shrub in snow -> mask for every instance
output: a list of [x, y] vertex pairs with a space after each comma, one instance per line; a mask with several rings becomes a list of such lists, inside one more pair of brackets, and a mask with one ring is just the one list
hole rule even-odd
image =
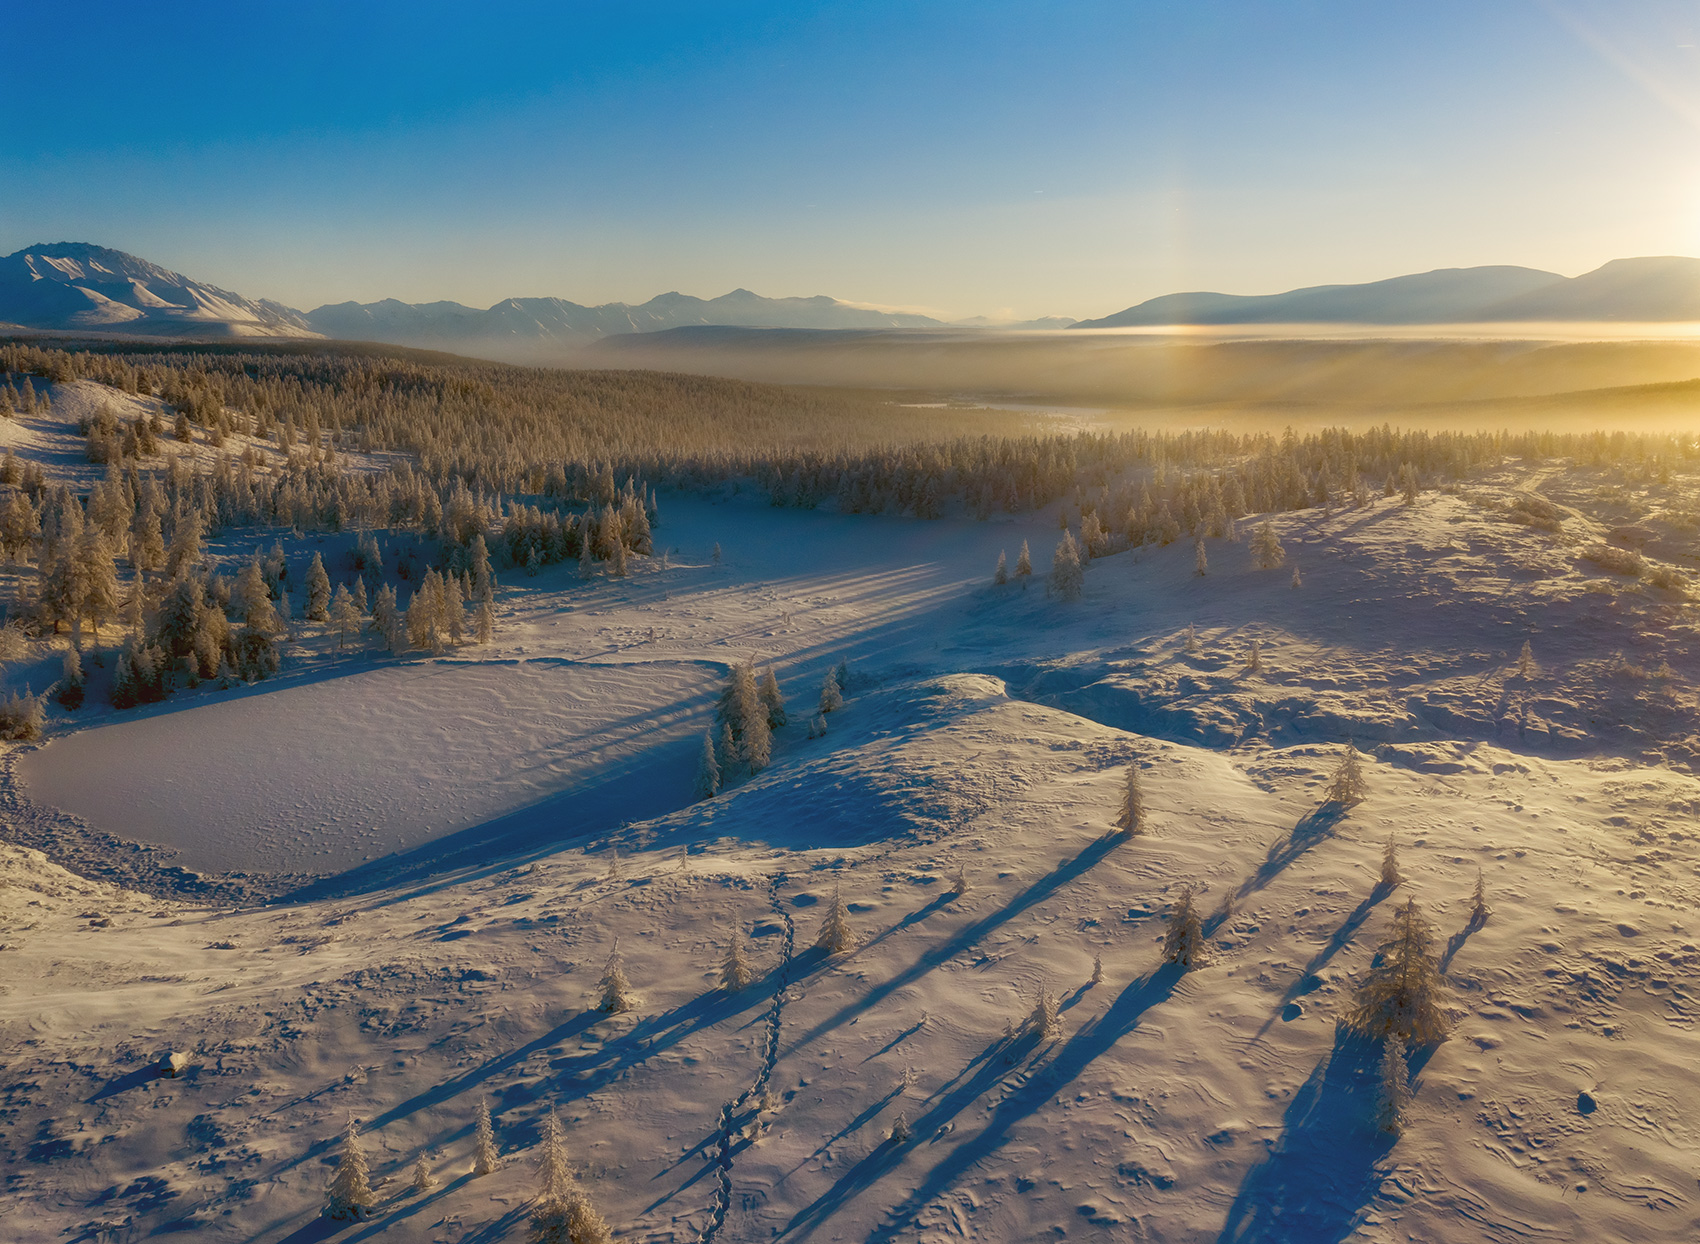
[[1139, 775], [1139, 766], [1136, 761], [1127, 767], [1120, 812], [1115, 826], [1130, 834], [1139, 834], [1143, 832], [1144, 820], [1144, 809], [1142, 788]]
[[335, 1220], [364, 1219], [376, 1201], [370, 1185], [368, 1164], [359, 1146], [357, 1124], [351, 1116], [345, 1131], [337, 1168], [327, 1192], [327, 1201], [323, 1212], [325, 1217]]
[[1048, 586], [1065, 601], [1077, 600], [1082, 595], [1084, 584], [1084, 572], [1077, 546], [1071, 533], [1065, 532], [1055, 551]]
[[727, 950], [722, 963], [721, 978], [723, 987], [730, 992], [736, 992], [748, 986], [753, 978], [753, 972], [746, 951], [740, 925], [734, 924]]
[[1378, 951], [1367, 977], [1356, 993], [1354, 1005], [1344, 1021], [1347, 1027], [1363, 1036], [1381, 1038], [1393, 1033], [1412, 1044], [1427, 1044], [1445, 1039], [1451, 1024], [1443, 1008], [1445, 986], [1432, 950], [1432, 932], [1411, 898], [1395, 914], [1391, 937]]
[[712, 735], [709, 731], [705, 729], [695, 782], [695, 795], [698, 800], [710, 798], [717, 794], [721, 787], [721, 771], [716, 759]]
[[997, 560], [994, 576], [994, 583], [998, 585], [1008, 584], [1009, 576], [1006, 553], [1000, 549]]
[[45, 696], [30, 695], [27, 690], [21, 694], [13, 694], [0, 701], [0, 739], [26, 741], [38, 738], [45, 720]]
[[841, 685], [834, 670], [828, 670], [822, 682], [819, 710], [822, 715], [837, 711], [843, 704]]
[[500, 1167], [500, 1159], [493, 1132], [493, 1122], [487, 1101], [480, 1100], [476, 1111], [474, 1160], [472, 1175], [479, 1176], [490, 1174]]
[[1389, 1033], [1385, 1038], [1380, 1070], [1381, 1080], [1377, 1103], [1377, 1125], [1384, 1132], [1396, 1136], [1402, 1133], [1406, 1113], [1412, 1098], [1403, 1040], [1395, 1033]]
[[618, 956], [618, 941], [606, 963], [603, 975], [599, 983], [602, 993], [597, 1009], [609, 1013], [622, 1013], [632, 1010], [637, 1002]]
[[1347, 807], [1352, 806], [1361, 801], [1366, 793], [1364, 781], [1355, 746], [1349, 742], [1346, 746], [1339, 764], [1331, 778], [1325, 793], [1325, 802]]
[[1090, 978], [1090, 983], [1094, 985], [1102, 983], [1104, 976], [1102, 958], [1101, 953], [1095, 953], [1092, 974]]
[[1404, 880], [1398, 866], [1396, 840], [1390, 835], [1384, 847], [1379, 880], [1379, 885], [1390, 889], [1401, 885]]
[[418, 1192], [426, 1192], [436, 1187], [439, 1182], [432, 1172], [425, 1155], [421, 1154], [416, 1161], [413, 1172], [411, 1183], [412, 1188]]
[[848, 908], [842, 897], [840, 885], [835, 884], [833, 896], [815, 945], [829, 954], [839, 954], [850, 950], [855, 944], [855, 938], [850, 928]]
[[1163, 949], [1163, 961], [1187, 968], [1201, 965], [1205, 960], [1205, 944], [1201, 920], [1194, 903], [1194, 888], [1188, 884], [1181, 889], [1172, 911]]
[[970, 884], [967, 878], [964, 866], [958, 864], [950, 879], [951, 893], [959, 896], [966, 893], [970, 888]]
[[1255, 531], [1250, 545], [1255, 567], [1262, 569], [1270, 569], [1278, 567], [1284, 563], [1285, 553], [1271, 522], [1266, 519]]

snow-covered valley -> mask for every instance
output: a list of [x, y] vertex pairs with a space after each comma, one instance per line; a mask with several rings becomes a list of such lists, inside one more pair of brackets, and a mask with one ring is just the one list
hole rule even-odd
[[[7, 1239], [133, 1240], [184, 1230], [221, 1241], [521, 1239], [543, 1116], [557, 1113], [585, 1190], [623, 1240], [1678, 1240], [1696, 1233], [1700, 1135], [1684, 1103], [1694, 1078], [1700, 849], [1693, 605], [1581, 557], [1616, 523], [1589, 471], [1510, 464], [1454, 491], [1274, 515], [1287, 564], [1256, 570], [1245, 541], [1209, 540], [1206, 575], [1186, 541], [1095, 559], [1075, 603], [1043, 589], [1058, 516], [926, 522], [664, 496], [656, 551], [625, 580], [505, 574], [495, 642], [434, 659], [344, 654], [306, 634], [276, 681], [186, 692], [151, 709], [56, 714], [43, 744], [15, 748], [3, 780], [15, 839], [43, 843], [84, 877], [25, 847], [6, 847], [0, 879]], [[1411, 1053], [1416, 1097], [1398, 1140], [1374, 1128], [1378, 1049], [1335, 1026], [1407, 896], [1434, 921], [1455, 1024], [1449, 1040]], [[743, 660], [774, 667], [791, 711], [767, 769], [693, 803], [694, 761], [725, 671]], [[364, 1223], [319, 1218], [341, 1131], [358, 1118], [380, 1205]], [[1185, 972], [1159, 955], [1170, 908], [1185, 884], [1200, 886], [1210, 961]], [[1324, 804], [1324, 786], [1349, 740], [1362, 752], [1368, 794], [1349, 809]], [[201, 898], [166, 866], [246, 876], [247, 901]], [[848, 904], [855, 949], [831, 956], [813, 945], [836, 888]], [[1142, 834], [1114, 828], [1127, 766], [1139, 765], [1148, 816]], [[490, 1104], [502, 1168], [470, 1174], [478, 1103]], [[620, 1015], [595, 1009], [615, 947], [638, 1001]], [[748, 937], [755, 981], [724, 990], [719, 967], [735, 927]], [[809, 738], [821, 678], [844, 660], [846, 703]], [[177, 850], [98, 872], [105, 836]], [[1027, 540], [1040, 574], [994, 587], [992, 563]], [[1506, 520], [1529, 495], [1560, 509], [1551, 530]], [[1650, 502], [1649, 553], [1687, 540]], [[1061, 1003], [1049, 1035], [1023, 1025], [1044, 990]], [[1405, 881], [1378, 882], [1391, 837]], [[1479, 869], [1492, 916], [1468, 919]], [[176, 1077], [157, 1070], [166, 1051], [188, 1055]], [[414, 1190], [420, 1156], [440, 1182]]]

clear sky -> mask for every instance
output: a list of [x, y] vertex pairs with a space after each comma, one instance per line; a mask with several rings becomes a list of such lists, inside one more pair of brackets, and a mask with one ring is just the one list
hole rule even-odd
[[1668, 0], [1367, 0], [1108, 0], [630, 3], [245, 2], [6, 0], [0, 76], [0, 254], [36, 242], [75, 240], [112, 245], [238, 292], [306, 307], [348, 299], [456, 300], [482, 306], [516, 294], [636, 302], [672, 288], [709, 297], [740, 285], [768, 295], [820, 294], [947, 315], [1101, 315], [1158, 293], [1201, 288], [1250, 293], [1480, 263], [1514, 263], [1574, 274], [1617, 256], [1700, 252], [1700, 3]]

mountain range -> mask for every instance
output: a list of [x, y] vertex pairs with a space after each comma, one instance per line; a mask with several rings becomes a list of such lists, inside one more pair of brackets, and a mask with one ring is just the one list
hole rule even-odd
[[1649, 257], [1616, 260], [1575, 278], [1525, 267], [1497, 266], [1445, 269], [1362, 284], [1316, 286], [1266, 296], [1194, 292], [1155, 297], [1107, 317], [1079, 322], [1058, 318], [999, 325], [980, 318], [948, 323], [929, 316], [859, 306], [827, 297], [765, 298], [742, 288], [710, 300], [672, 292], [636, 305], [617, 303], [587, 306], [556, 298], [510, 298], [484, 310], [449, 301], [413, 304], [392, 300], [324, 305], [307, 312], [207, 285], [124, 252], [81, 242], [31, 246], [0, 259], [0, 322], [49, 331], [93, 331], [163, 337], [323, 338], [380, 342], [520, 361], [549, 361], [607, 338], [705, 328], [819, 330], [1116, 328], [1137, 326], [1339, 323], [1402, 325], [1485, 322], [1700, 321], [1700, 258]]
[[1528, 267], [1496, 266], [1444, 269], [1362, 284], [1314, 286], [1276, 294], [1247, 296], [1207, 292], [1178, 293], [1156, 297], [1104, 318], [1076, 322], [1075, 329], [1181, 325], [1348, 323], [1398, 325], [1495, 322], [1700, 321], [1700, 259], [1681, 257], [1641, 257], [1615, 260], [1573, 279]]

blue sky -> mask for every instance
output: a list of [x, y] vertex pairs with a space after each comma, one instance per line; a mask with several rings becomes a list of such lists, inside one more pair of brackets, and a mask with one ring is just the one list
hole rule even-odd
[[453, 299], [482, 306], [515, 294], [636, 302], [672, 288], [709, 297], [740, 285], [773, 295], [817, 293], [950, 315], [1097, 315], [1179, 288], [1256, 292], [1478, 263], [1519, 263], [1573, 274], [1620, 255], [1700, 252], [1700, 4], [1434, 0], [1407, 6], [1325, 0], [1072, 3], [551, 3], [9, 3], [0, 170], [0, 253], [38, 241], [81, 240], [116, 246], [225, 287], [306, 307], [352, 298]]

